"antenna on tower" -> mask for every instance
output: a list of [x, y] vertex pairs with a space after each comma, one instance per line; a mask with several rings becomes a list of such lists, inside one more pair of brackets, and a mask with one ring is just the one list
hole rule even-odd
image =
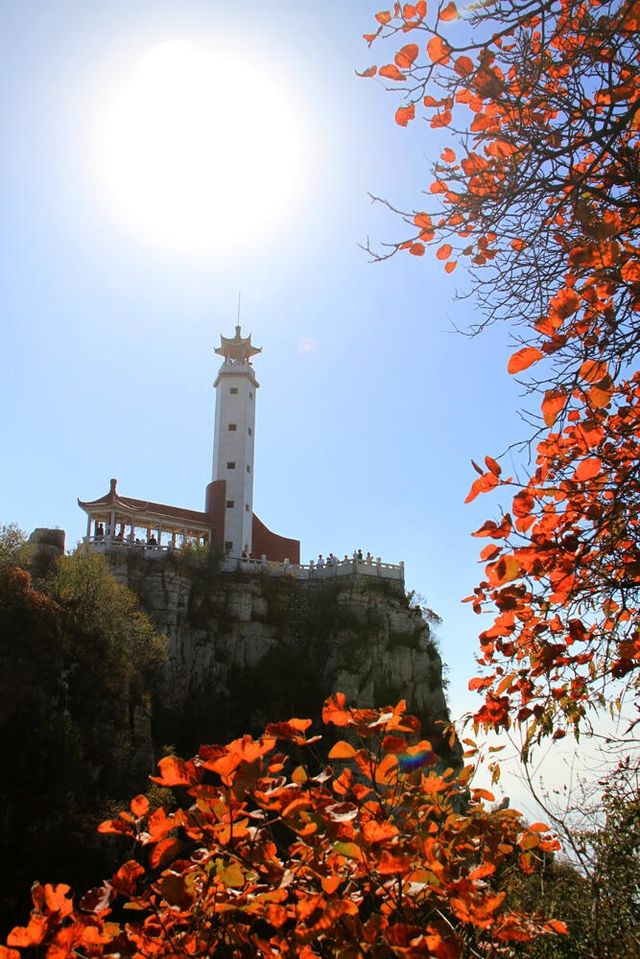
[[241, 298], [241, 292], [239, 289], [238, 295], [238, 299], [237, 320], [237, 325], [240, 326], [240, 320]]

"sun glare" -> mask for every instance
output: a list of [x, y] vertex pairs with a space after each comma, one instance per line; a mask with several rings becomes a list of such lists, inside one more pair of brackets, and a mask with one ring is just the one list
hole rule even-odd
[[118, 202], [130, 219], [156, 241], [186, 250], [201, 251], [224, 247], [250, 237], [282, 214], [293, 191], [297, 166], [297, 145], [294, 125], [283, 100], [268, 78], [236, 59], [198, 51], [188, 42], [170, 42], [154, 47], [141, 59], [136, 72], [122, 90], [106, 116], [104, 143], [106, 176]]

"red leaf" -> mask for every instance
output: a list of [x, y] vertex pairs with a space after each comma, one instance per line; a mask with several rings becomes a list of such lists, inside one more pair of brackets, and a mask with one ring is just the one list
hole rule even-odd
[[446, 64], [449, 60], [450, 48], [447, 43], [438, 36], [434, 36], [429, 42], [427, 46], [427, 52], [432, 62]]
[[0, 959], [21, 959], [21, 955], [18, 950], [10, 948], [0, 944]]
[[122, 819], [118, 818], [104, 821], [98, 825], [97, 830], [99, 833], [108, 834], [129, 835], [133, 835], [133, 830], [131, 824]]
[[485, 561], [489, 561], [495, 559], [496, 556], [500, 554], [502, 548], [494, 544], [489, 544], [483, 548], [480, 553], [480, 560]]
[[445, 260], [449, 258], [452, 252], [452, 248], [450, 244], [446, 243], [439, 247], [436, 253], [437, 258], [441, 260]]
[[336, 743], [329, 752], [328, 757], [330, 759], [341, 759], [341, 760], [353, 758], [356, 754], [356, 749], [351, 744], [341, 740]]
[[507, 367], [507, 371], [511, 374], [516, 374], [528, 368], [534, 363], [538, 361], [543, 355], [539, 349], [529, 346], [518, 351], [510, 357]]
[[439, 12], [439, 19], [445, 21], [449, 21], [458, 18], [459, 14], [457, 10], [456, 4], [452, 0]]
[[593, 478], [601, 473], [602, 465], [601, 460], [593, 456], [582, 461], [576, 470], [573, 476], [574, 481], [583, 482]]
[[561, 411], [563, 410], [567, 402], [567, 397], [562, 390], [547, 390], [541, 406], [544, 421], [548, 429], [552, 427]]
[[597, 409], [605, 408], [611, 401], [613, 393], [612, 389], [602, 389], [594, 385], [588, 392], [589, 402], [591, 406]]
[[394, 59], [397, 66], [403, 69], [408, 69], [413, 65], [419, 54], [419, 48], [417, 44], [407, 44], [400, 49], [395, 55]]
[[453, 272], [457, 265], [457, 261], [451, 260], [445, 264], [445, 272], [449, 274]]
[[409, 121], [413, 120], [415, 117], [415, 104], [409, 104], [411, 105], [397, 108], [395, 115], [395, 122], [401, 126], [406, 127]]
[[151, 838], [151, 841], [156, 842], [165, 837], [177, 825], [172, 816], [167, 816], [164, 807], [158, 807], [149, 818], [147, 826], [148, 832]]
[[581, 377], [589, 383], [597, 383], [604, 379], [608, 374], [608, 369], [606, 363], [593, 360], [586, 360], [581, 366], [579, 372]]
[[375, 14], [375, 18], [382, 26], [386, 25], [390, 22], [391, 18], [391, 14], [387, 11], [381, 11]]
[[484, 800], [490, 802], [495, 802], [495, 796], [490, 792], [482, 788], [473, 788], [472, 791], [472, 796], [475, 801]]
[[45, 916], [40, 915], [36, 915], [31, 917], [27, 927], [14, 927], [7, 937], [7, 945], [23, 948], [40, 945], [44, 939], [47, 931], [47, 920]]
[[150, 777], [151, 780], [165, 787], [180, 786], [188, 786], [194, 784], [197, 780], [194, 765], [190, 762], [186, 762], [179, 757], [171, 756], [166, 756], [157, 763], [160, 769], [161, 775], [157, 777]]
[[441, 159], [448, 163], [453, 163], [456, 159], [456, 154], [450, 147], [446, 147], [441, 154]]
[[565, 319], [577, 311], [580, 304], [580, 298], [573, 289], [568, 288], [564, 288], [551, 300], [550, 309], [550, 313], [556, 315], [561, 319]]
[[137, 880], [144, 875], [144, 869], [140, 864], [133, 860], [129, 860], [122, 865], [112, 877], [112, 885], [114, 890], [119, 893], [126, 896], [131, 896], [135, 894]]
[[68, 895], [70, 892], [70, 886], [61, 883], [55, 885], [47, 883], [44, 887], [44, 893], [46, 908], [52, 913], [59, 913], [61, 917], [71, 914], [73, 906], [72, 902]]
[[486, 492], [494, 488], [498, 483], [498, 478], [492, 473], [487, 473], [480, 477], [472, 484], [471, 488], [464, 501], [466, 504], [472, 501], [481, 493]]
[[405, 81], [405, 76], [400, 71], [395, 64], [388, 64], [379, 68], [379, 75], [391, 80], [400, 81]]
[[409, 248], [409, 253], [415, 256], [420, 256], [424, 255], [425, 249], [424, 244], [416, 242], [412, 244]]
[[331, 723], [338, 726], [345, 726], [352, 723], [352, 713], [350, 709], [346, 708], [346, 698], [345, 694], [338, 692], [324, 701], [322, 715], [322, 719], [325, 724]]
[[499, 476], [501, 475], [501, 468], [499, 463], [493, 458], [487, 455], [484, 459], [485, 459], [485, 463], [490, 472], [494, 473], [494, 475]]
[[421, 212], [414, 215], [414, 224], [421, 229], [427, 230], [431, 230], [433, 225], [431, 218], [426, 212]]
[[473, 61], [467, 56], [461, 56], [456, 59], [454, 66], [455, 72], [462, 77], [466, 77], [473, 73], [474, 69], [475, 69]]
[[183, 848], [183, 843], [176, 839], [166, 838], [158, 843], [152, 850], [149, 858], [149, 862], [152, 868], [156, 868], [165, 863], [170, 859], [174, 858]]
[[130, 807], [131, 811], [136, 818], [139, 818], [145, 815], [148, 811], [149, 807], [149, 803], [145, 795], [139, 794], [130, 801]]
[[375, 76], [377, 72], [377, 66], [371, 66], [362, 72], [356, 71], [356, 75], [362, 78], [369, 78]]
[[393, 838], [398, 835], [398, 828], [388, 821], [378, 822], [371, 820], [365, 822], [362, 827], [362, 834], [365, 840], [370, 843], [385, 841]]

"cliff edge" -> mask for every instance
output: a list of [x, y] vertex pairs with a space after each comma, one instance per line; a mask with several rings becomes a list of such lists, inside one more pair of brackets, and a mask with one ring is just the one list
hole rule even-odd
[[331, 581], [311, 582], [250, 572], [221, 573], [213, 558], [169, 555], [151, 563], [131, 550], [110, 554], [113, 574], [137, 593], [144, 608], [168, 640], [168, 658], [162, 670], [154, 703], [154, 742], [169, 742], [187, 756], [201, 742], [224, 741], [247, 732], [260, 733], [267, 722], [298, 716], [318, 718], [323, 700], [334, 691], [343, 691], [354, 706], [387, 705], [406, 698], [409, 709], [421, 719], [423, 731], [445, 753], [449, 752], [440, 741], [441, 723], [449, 720], [443, 687], [442, 662], [429, 627], [420, 610], [411, 606], [401, 584], [354, 574]]

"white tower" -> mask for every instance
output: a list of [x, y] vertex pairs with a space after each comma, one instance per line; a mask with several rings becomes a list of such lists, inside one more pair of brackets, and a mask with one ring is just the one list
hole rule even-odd
[[214, 351], [225, 358], [215, 379], [216, 399], [212, 481], [226, 480], [224, 523], [224, 547], [233, 556], [240, 556], [243, 551], [252, 551], [254, 441], [256, 393], [258, 385], [250, 358], [262, 350], [251, 345], [251, 336], [242, 337], [238, 324], [234, 338], [221, 337], [221, 346]]

